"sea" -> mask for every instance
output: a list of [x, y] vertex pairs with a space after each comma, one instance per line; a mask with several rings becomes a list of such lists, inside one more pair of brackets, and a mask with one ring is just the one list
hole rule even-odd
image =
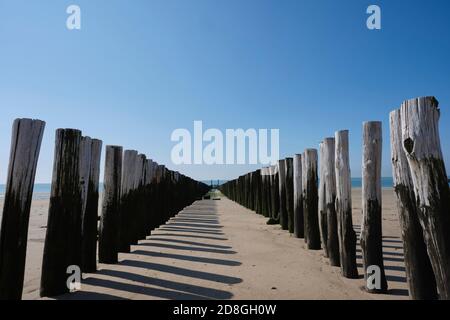
[[[35, 184], [33, 196], [33, 199], [38, 200], [44, 200], [49, 198], [51, 188], [51, 184], [38, 183], [40, 184]], [[389, 188], [393, 186], [393, 182], [392, 178], [382, 178], [382, 188]], [[352, 178], [352, 188], [362, 188], [362, 178]], [[226, 180], [212, 180], [214, 181], [208, 180], [210, 181], [201, 181], [208, 185], [212, 184], [215, 188], [219, 183], [219, 185], [223, 184], [227, 182]], [[4, 200], [6, 185], [0, 183], [0, 200]], [[102, 185], [100, 185], [100, 190], [104, 189]]]
[[[33, 199], [38, 200], [44, 200], [49, 198], [51, 188], [51, 184], [35, 184], [33, 196]], [[393, 188], [393, 181], [392, 177], [383, 177], [382, 180], [382, 188]], [[210, 181], [201, 181], [208, 185], [212, 185], [216, 187], [227, 182], [226, 180], [212, 180], [214, 181], [208, 180]], [[362, 178], [352, 178], [351, 182], [353, 188], [362, 188]], [[4, 184], [0, 184], [0, 200], [4, 200], [5, 190], [6, 186]], [[104, 190], [102, 184], [100, 186], [100, 190]]]

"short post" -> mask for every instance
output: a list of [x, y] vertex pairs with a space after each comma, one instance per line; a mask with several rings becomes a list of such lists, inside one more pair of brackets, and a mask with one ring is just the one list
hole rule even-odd
[[39, 120], [23, 119], [16, 119], [13, 125], [8, 173], [2, 220], [0, 243], [0, 300], [20, 300], [22, 296], [28, 234], [28, 228], [32, 198], [37, 164], [39, 156], [43, 134], [45, 127], [45, 122]]
[[286, 178], [286, 204], [288, 216], [288, 228], [289, 232], [293, 234], [294, 232], [294, 192], [293, 187], [294, 189], [293, 182], [293, 158], [286, 158], [285, 166]]
[[80, 147], [82, 138], [81, 131], [70, 129], [58, 129], [56, 133], [56, 141], [52, 183], [48, 219], [44, 250], [40, 291], [41, 297], [51, 297], [61, 295], [69, 292], [67, 285], [67, 269], [71, 266], [77, 266], [81, 268], [81, 230], [82, 210], [83, 206], [80, 182]]
[[[362, 214], [363, 214], [360, 239], [363, 259], [364, 275], [366, 282], [366, 291], [373, 293], [386, 293], [388, 287], [385, 272], [383, 258], [382, 231], [382, 210], [381, 187], [381, 174], [382, 142], [382, 126], [381, 122], [365, 122], [363, 125], [363, 152], [362, 175]], [[369, 285], [368, 281], [369, 273], [369, 268], [375, 266], [380, 271], [379, 278], [379, 283]]]
[[83, 243], [82, 254], [82, 271], [86, 273], [93, 273], [97, 271], [97, 248], [98, 226], [99, 189], [100, 170], [100, 166], [102, 146], [102, 140], [92, 139], [91, 144], [90, 170], [87, 182], [88, 188], [86, 200], [86, 206], [84, 212], [82, 223], [82, 239]]
[[294, 207], [294, 236], [297, 238], [304, 238], [304, 223], [303, 206], [302, 171], [302, 155], [298, 154], [294, 156], [293, 165], [293, 173]]
[[416, 198], [409, 166], [403, 147], [401, 132], [401, 119], [399, 109], [390, 113], [391, 155], [393, 171], [394, 188], [397, 198], [399, 219], [403, 241], [403, 245], [405, 266], [409, 289], [410, 297], [415, 300], [436, 300], [438, 296], [434, 274], [428, 254], [419, 220], [419, 213], [416, 204]]
[[318, 155], [316, 149], [306, 149], [303, 155], [303, 176], [302, 174], [303, 179], [302, 183], [303, 187], [303, 202], [305, 226], [305, 239], [307, 239], [307, 247], [311, 250], [321, 250], [321, 244], [318, 214], [318, 175], [317, 177]]
[[279, 183], [279, 191], [280, 213], [280, 224], [283, 230], [288, 230], [288, 215], [287, 211], [286, 194], [286, 161], [284, 160], [280, 160], [278, 161]]
[[341, 271], [344, 277], [352, 279], [358, 278], [358, 273], [356, 259], [356, 234], [353, 228], [352, 210], [351, 201], [351, 181], [349, 157], [349, 132], [346, 130], [336, 132], [335, 137], [335, 150], [336, 196], [336, 209], [338, 221], [339, 246], [340, 252]]
[[104, 182], [104, 193], [100, 226], [99, 245], [99, 263], [114, 264], [118, 262], [119, 244], [120, 205], [122, 169], [122, 147], [118, 146], [107, 146], [106, 149], [105, 165]]
[[419, 217], [423, 230], [428, 252], [435, 276], [440, 299], [450, 300], [450, 193], [446, 171], [441, 148], [439, 132], [439, 123], [440, 113], [437, 100], [433, 97], [423, 97], [406, 101], [401, 105], [402, 137], [403, 145], [410, 168], [419, 211]]

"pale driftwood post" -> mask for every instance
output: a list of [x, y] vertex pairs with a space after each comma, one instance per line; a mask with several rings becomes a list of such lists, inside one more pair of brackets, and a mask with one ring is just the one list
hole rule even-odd
[[81, 241], [82, 198], [80, 184], [80, 159], [81, 131], [70, 129], [59, 129], [56, 133], [56, 142], [52, 184], [47, 229], [44, 250], [40, 291], [41, 297], [54, 297], [69, 292], [67, 285], [67, 268], [74, 265], [81, 267], [81, 252], [82, 248]]
[[286, 182], [286, 204], [288, 216], [288, 228], [289, 232], [293, 234], [294, 232], [294, 201], [293, 178], [293, 158], [286, 158], [285, 166], [286, 178], [285, 176]]
[[283, 230], [288, 230], [288, 217], [286, 199], [286, 169], [285, 160], [279, 160], [278, 164], [279, 182], [279, 191], [280, 213], [280, 224]]
[[410, 168], [419, 211], [419, 218], [421, 222], [428, 251], [436, 279], [436, 283], [440, 298], [446, 300], [450, 299], [450, 194], [447, 175], [442, 155], [439, 132], [439, 121], [440, 113], [437, 100], [433, 97], [424, 97], [405, 101], [401, 107], [402, 137], [403, 145]]
[[[382, 229], [382, 207], [381, 184], [382, 139], [382, 126], [381, 122], [365, 122], [363, 125], [363, 151], [362, 174], [362, 219], [360, 240], [362, 252], [364, 275], [366, 282], [366, 291], [373, 293], [386, 293], [388, 287], [385, 272], [383, 258]], [[372, 266], [378, 267], [380, 272], [380, 287], [376, 288], [368, 287], [367, 278], [374, 272], [367, 269]]]
[[39, 120], [23, 119], [16, 119], [13, 125], [8, 173], [2, 220], [0, 243], [0, 300], [20, 300], [22, 296], [26, 254], [28, 233], [28, 227], [36, 170], [38, 160], [45, 126], [45, 122]]
[[318, 215], [318, 178], [317, 174], [318, 158], [317, 149], [306, 149], [303, 155], [304, 162], [302, 167], [303, 171], [303, 181], [302, 183], [304, 192], [303, 197], [305, 228], [305, 237], [307, 240], [307, 247], [311, 250], [321, 250], [321, 244]]
[[336, 186], [336, 209], [338, 220], [338, 226], [339, 242], [341, 269], [344, 277], [354, 279], [358, 278], [358, 273], [356, 259], [356, 234], [353, 228], [351, 193], [351, 180], [349, 158], [349, 134], [347, 130], [336, 132], [335, 139], [336, 146], [335, 151]]
[[102, 212], [100, 225], [99, 246], [99, 263], [114, 264], [118, 262], [119, 244], [120, 212], [122, 165], [122, 147], [118, 146], [107, 146], [106, 149], [105, 165], [104, 180], [104, 190]]
[[325, 159], [325, 149], [324, 144], [322, 141], [319, 146], [320, 163], [319, 172], [319, 202], [318, 206], [319, 214], [319, 221], [320, 231], [322, 246], [324, 250], [325, 257], [329, 257], [328, 253], [327, 240], [328, 236], [327, 215], [326, 190], [326, 180], [324, 176], [326, 163], [324, 157]]
[[294, 233], [295, 237], [300, 238], [304, 238], [304, 227], [303, 204], [303, 200], [302, 177], [302, 155], [298, 154], [294, 156], [293, 165], [293, 177], [294, 199]]
[[134, 150], [124, 150], [121, 179], [121, 207], [120, 214], [119, 237], [119, 252], [126, 253], [130, 253], [131, 235], [131, 220], [133, 216], [134, 205], [133, 202], [133, 194], [135, 174], [138, 152]]
[[331, 266], [340, 266], [339, 238], [338, 231], [338, 222], [336, 210], [336, 185], [335, 162], [335, 138], [325, 138], [322, 144], [322, 156], [321, 160], [322, 168], [322, 175], [321, 180], [324, 179], [324, 204], [326, 220], [327, 235], [326, 244]]
[[84, 212], [82, 223], [82, 242], [83, 246], [82, 253], [82, 271], [88, 273], [94, 273], [97, 269], [97, 246], [98, 224], [99, 191], [100, 167], [102, 144], [102, 140], [92, 139], [91, 144], [91, 152], [89, 177], [87, 182], [88, 188], [86, 200], [86, 206]]
[[401, 135], [401, 121], [399, 109], [390, 113], [391, 151], [393, 172], [394, 188], [397, 198], [399, 219], [403, 241], [404, 258], [407, 278], [409, 287], [410, 297], [415, 300], [436, 300], [438, 296], [434, 274], [428, 254], [419, 220], [415, 194], [408, 162], [403, 147]]

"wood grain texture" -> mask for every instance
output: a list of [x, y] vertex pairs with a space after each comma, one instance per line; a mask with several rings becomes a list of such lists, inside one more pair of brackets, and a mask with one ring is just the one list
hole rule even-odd
[[386, 293], [388, 288], [384, 266], [383, 255], [382, 232], [382, 212], [381, 183], [382, 135], [382, 126], [381, 122], [374, 122], [365, 122], [363, 125], [363, 137], [362, 184], [362, 219], [360, 240], [362, 252], [364, 274], [367, 286], [367, 279], [369, 275], [367, 271], [370, 266], [377, 266], [380, 271], [380, 288], [370, 288], [366, 286], [367, 291], [373, 293]]
[[353, 227], [351, 189], [351, 179], [349, 157], [349, 132], [346, 130], [336, 132], [335, 137], [335, 163], [336, 185], [336, 209], [338, 221], [338, 229], [341, 269], [342, 275], [347, 278], [354, 279], [358, 278], [358, 273], [356, 261], [356, 234]]
[[309, 250], [321, 250], [321, 244], [318, 213], [318, 153], [316, 149], [306, 149], [302, 156], [303, 164], [302, 162], [303, 173], [302, 177], [303, 197], [303, 206], [305, 227], [305, 239]]
[[439, 132], [439, 123], [440, 113], [437, 100], [433, 97], [424, 97], [405, 101], [400, 108], [401, 115], [403, 148], [405, 152], [411, 172], [418, 209], [419, 217], [424, 234], [425, 241], [434, 272], [440, 298], [446, 300], [450, 299], [450, 193], [447, 179], [447, 175], [442, 155]]
[[401, 132], [401, 121], [400, 110], [395, 110], [390, 113], [390, 130], [391, 152], [394, 188], [397, 198], [398, 213], [403, 243], [404, 256], [406, 273], [410, 297], [415, 300], [436, 300], [438, 296], [434, 274], [428, 254], [419, 220], [418, 211], [409, 165], [403, 147]]
[[16, 119], [13, 124], [8, 172], [7, 178], [1, 227], [0, 246], [0, 300], [20, 300], [22, 296], [28, 235], [28, 229], [31, 205], [37, 165], [45, 126], [45, 122], [39, 120], [23, 119]]
[[81, 225], [83, 204], [82, 197], [82, 191], [80, 183], [80, 156], [82, 136], [81, 131], [72, 129], [59, 129], [56, 133], [55, 154], [51, 192], [46, 236], [45, 240], [40, 293], [42, 297], [54, 297], [69, 292], [66, 282], [67, 278], [67, 267], [72, 266], [81, 266], [81, 253], [82, 249], [81, 238]]

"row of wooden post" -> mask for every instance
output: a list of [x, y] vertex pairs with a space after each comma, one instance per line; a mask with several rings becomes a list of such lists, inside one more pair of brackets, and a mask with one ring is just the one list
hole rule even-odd
[[[103, 201], [99, 229], [98, 222], [100, 168], [102, 141], [82, 136], [81, 131], [72, 129], [60, 129], [56, 131], [55, 152], [48, 219], [43, 258], [40, 295], [44, 297], [54, 297], [70, 291], [67, 281], [69, 267], [78, 267], [82, 273], [94, 273], [97, 269], [97, 242], [98, 244], [98, 262], [109, 264], [117, 263], [119, 252], [130, 252], [130, 246], [136, 244], [150, 235], [151, 231], [163, 224], [185, 207], [200, 197], [208, 191], [208, 186], [158, 164], [135, 151], [124, 151], [118, 146], [106, 146]], [[22, 298], [29, 220], [36, 170], [45, 124], [41, 120], [19, 119], [14, 122], [12, 135], [11, 152], [0, 237], [0, 299], [18, 300]]]
[[[356, 255], [357, 238], [352, 219], [351, 181], [349, 155], [349, 131], [337, 131], [334, 138], [325, 138], [320, 145], [320, 150], [308, 149], [302, 154], [278, 161], [277, 165], [246, 174], [223, 185], [220, 190], [232, 200], [269, 218], [269, 223], [278, 223], [296, 237], [305, 239], [308, 249], [314, 250], [323, 249], [332, 266], [340, 266], [343, 276], [352, 279], [358, 278]], [[442, 154], [438, 126], [439, 112], [437, 100], [432, 96], [405, 101], [399, 109], [390, 114], [392, 162], [395, 192], [398, 199], [398, 210], [404, 248], [406, 274], [412, 299], [450, 299], [450, 198], [448, 181]], [[386, 293], [388, 289], [383, 258], [381, 177], [382, 149], [382, 122], [365, 122], [363, 126], [362, 171], [362, 218], [360, 240], [366, 289], [372, 293]], [[369, 278], [375, 266], [379, 272], [379, 282], [377, 287], [369, 286]], [[320, 153], [320, 166], [318, 169], [318, 153]]]

